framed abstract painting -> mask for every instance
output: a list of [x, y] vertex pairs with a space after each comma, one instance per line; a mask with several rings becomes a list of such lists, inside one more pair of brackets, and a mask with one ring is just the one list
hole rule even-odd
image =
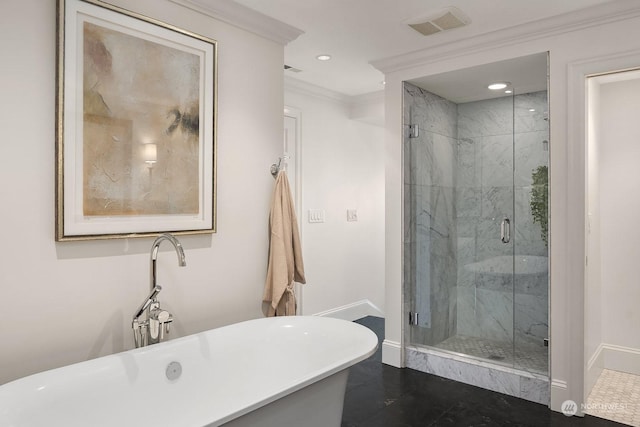
[[56, 241], [137, 237], [169, 232], [177, 234], [215, 233], [216, 205], [216, 147], [217, 43], [213, 40], [103, 2], [90, 0], [58, 0], [56, 115]]

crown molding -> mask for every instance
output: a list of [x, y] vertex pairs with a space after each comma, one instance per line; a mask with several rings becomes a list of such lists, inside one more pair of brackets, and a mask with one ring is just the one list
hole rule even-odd
[[486, 33], [476, 36], [452, 42], [444, 43], [428, 48], [370, 62], [371, 65], [385, 74], [464, 55], [516, 44], [543, 38], [555, 36], [618, 21], [640, 17], [640, 8], [637, 0], [621, 0], [616, 2], [603, 4], [580, 10], [530, 22]]
[[367, 105], [375, 103], [384, 103], [385, 98], [385, 94], [384, 90], [376, 91], [359, 95], [355, 95], [350, 97], [350, 103], [354, 106], [363, 105]]
[[377, 126], [384, 127], [385, 122], [384, 113], [384, 91], [380, 91], [351, 96], [334, 91], [299, 80], [289, 76], [284, 76], [284, 87], [285, 93], [287, 92], [310, 97], [334, 104], [345, 109], [350, 119], [355, 120]]
[[294, 40], [305, 32], [278, 20], [274, 19], [245, 6], [230, 0], [169, 0], [172, 2], [250, 32], [275, 42], [284, 45]]
[[291, 92], [322, 99], [327, 101], [336, 102], [345, 106], [353, 106], [366, 105], [374, 103], [383, 103], [385, 94], [383, 90], [357, 95], [348, 95], [312, 84], [295, 78], [290, 76], [284, 76], [284, 89]]
[[351, 97], [347, 95], [309, 83], [303, 81], [289, 76], [284, 76], [284, 89], [291, 92], [313, 97], [347, 106], [351, 105]]

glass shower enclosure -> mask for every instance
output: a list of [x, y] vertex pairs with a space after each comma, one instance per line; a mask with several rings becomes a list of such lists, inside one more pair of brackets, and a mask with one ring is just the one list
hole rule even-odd
[[[404, 273], [405, 309], [410, 324], [406, 337], [411, 344], [546, 375], [548, 371], [548, 239], [547, 235], [549, 139], [547, 73], [547, 53], [413, 80], [404, 84]], [[506, 81], [507, 87], [499, 91], [490, 91], [486, 85], [495, 81]]]

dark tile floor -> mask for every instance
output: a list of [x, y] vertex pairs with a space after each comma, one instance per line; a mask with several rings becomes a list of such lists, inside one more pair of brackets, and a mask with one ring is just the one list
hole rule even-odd
[[[408, 427], [441, 426], [558, 426], [611, 427], [624, 425], [593, 417], [567, 417], [559, 413], [550, 411], [546, 406], [409, 369], [398, 369], [381, 363], [381, 349], [380, 346], [374, 355], [351, 368], [345, 398], [342, 427]], [[374, 330], [378, 336], [381, 344], [384, 334], [384, 320], [376, 317], [367, 317], [356, 321]]]

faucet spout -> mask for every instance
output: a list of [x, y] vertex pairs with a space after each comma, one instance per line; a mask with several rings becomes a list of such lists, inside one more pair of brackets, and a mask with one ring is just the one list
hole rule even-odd
[[172, 244], [176, 252], [178, 259], [178, 265], [182, 267], [186, 266], [185, 254], [181, 244], [173, 235], [166, 233], [156, 238], [151, 249], [151, 254], [150, 288], [152, 292], [156, 287], [157, 270], [156, 266], [159, 247], [162, 242], [166, 240]]

